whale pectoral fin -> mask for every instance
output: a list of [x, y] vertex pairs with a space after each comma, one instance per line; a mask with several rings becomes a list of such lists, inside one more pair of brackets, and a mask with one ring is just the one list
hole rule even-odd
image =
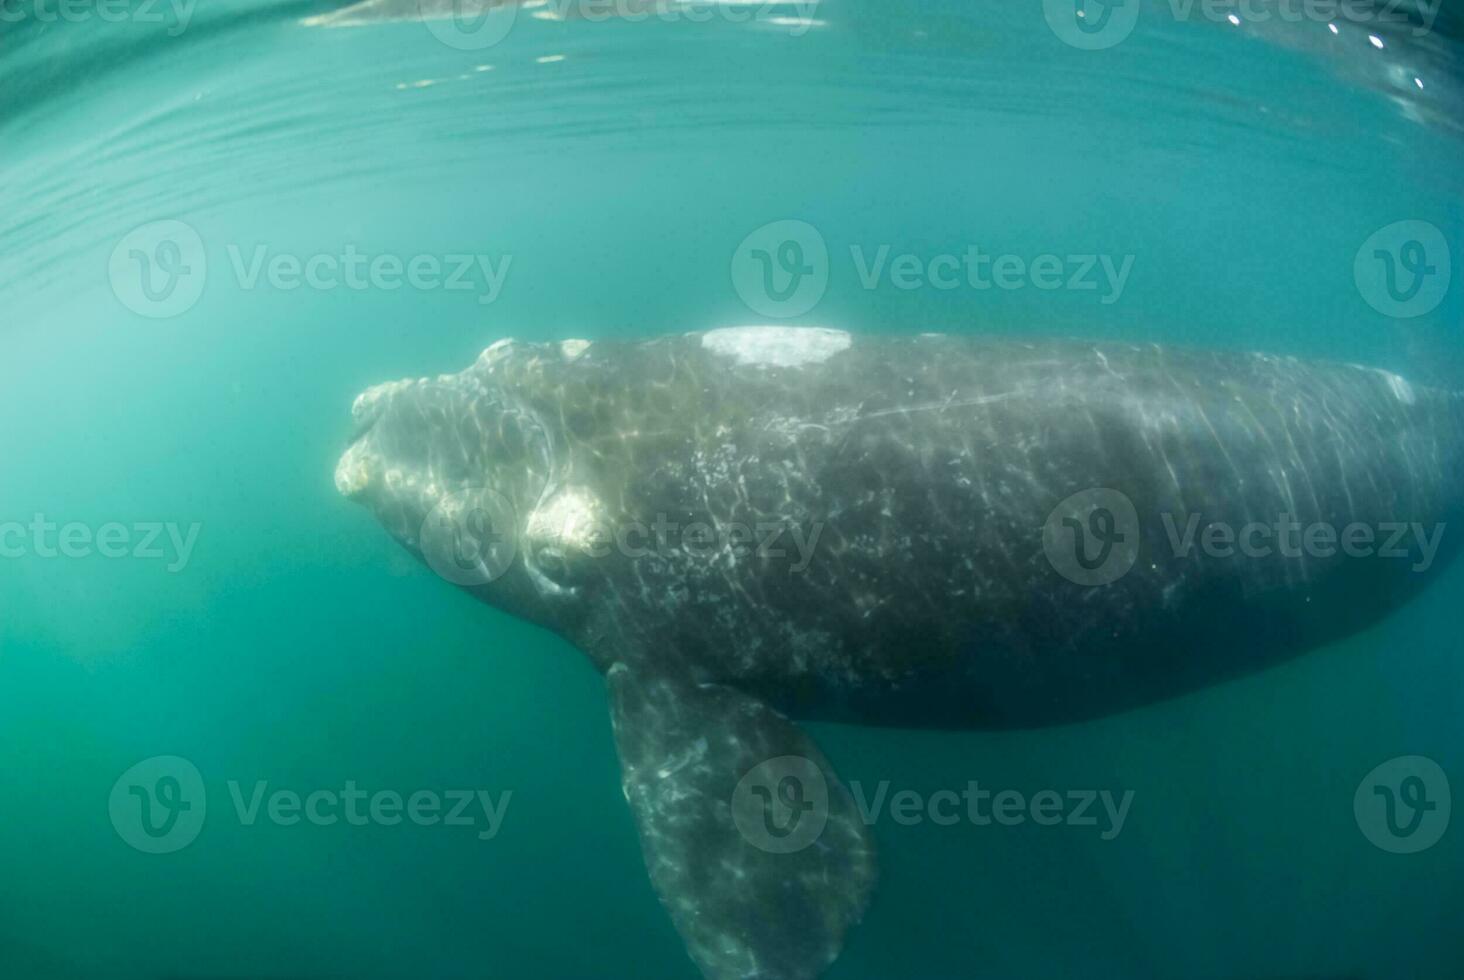
[[809, 736], [762, 701], [721, 685], [704, 685], [616, 663], [608, 673], [615, 738], [622, 765], [624, 792], [635, 815], [650, 878], [696, 963], [710, 980], [814, 978], [836, 959], [848, 928], [861, 918], [877, 875], [874, 841], [851, 796]]

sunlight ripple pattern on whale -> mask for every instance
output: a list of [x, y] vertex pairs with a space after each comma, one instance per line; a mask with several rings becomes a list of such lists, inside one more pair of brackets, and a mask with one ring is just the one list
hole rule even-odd
[[[1105, 343], [1010, 341], [937, 335], [874, 337], [812, 328], [743, 327], [631, 342], [495, 343], [464, 373], [372, 387], [355, 401], [356, 437], [336, 468], [337, 488], [365, 505], [402, 544], [481, 599], [556, 631], [585, 652], [606, 678], [624, 783], [653, 883], [700, 969], [710, 978], [811, 978], [827, 967], [862, 914], [877, 873], [872, 837], [835, 770], [794, 719], [951, 728], [1029, 727], [1100, 717], [1250, 672], [1368, 626], [1413, 595], [1458, 550], [1451, 524], [1464, 502], [1464, 398], [1375, 369], [1272, 356]], [[783, 778], [819, 791], [819, 835], [799, 848], [780, 847], [746, 832], [739, 781], [771, 760]], [[1229, 551], [1193, 546], [1212, 526], [1333, 528], [1303, 548]], [[1395, 527], [1419, 532], [1411, 561], [1342, 549], [1338, 536]], [[1108, 571], [1054, 559], [1054, 527], [1080, 548], [1103, 536]]]

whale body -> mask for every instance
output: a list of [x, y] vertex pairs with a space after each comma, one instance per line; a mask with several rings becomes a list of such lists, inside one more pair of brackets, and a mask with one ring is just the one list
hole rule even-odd
[[[877, 874], [873, 841], [849, 793], [797, 720], [953, 728], [1011, 728], [1066, 723], [1107, 715], [1248, 673], [1369, 626], [1417, 593], [1458, 550], [1449, 526], [1464, 504], [1464, 398], [1378, 369], [1265, 355], [1070, 341], [1024, 341], [938, 335], [874, 337], [816, 328], [739, 327], [632, 342], [495, 343], [464, 373], [380, 385], [361, 394], [353, 409], [357, 433], [335, 471], [338, 490], [366, 505], [400, 543], [479, 598], [555, 631], [585, 652], [606, 678], [626, 796], [635, 814], [648, 870], [695, 963], [711, 979], [816, 977], [838, 955], [847, 929], [861, 917]], [[818, 822], [816, 835], [791, 834], [802, 815]]]

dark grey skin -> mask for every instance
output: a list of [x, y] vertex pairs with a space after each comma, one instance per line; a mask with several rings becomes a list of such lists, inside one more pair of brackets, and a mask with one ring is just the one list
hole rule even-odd
[[[775, 327], [722, 330], [633, 343], [497, 344], [463, 374], [381, 386], [357, 399], [358, 436], [336, 472], [339, 489], [366, 504], [404, 545], [486, 601], [550, 628], [584, 651], [607, 678], [625, 781], [652, 878], [703, 974], [714, 979], [815, 977], [837, 956], [846, 928], [860, 917], [876, 875], [872, 838], [826, 759], [791, 719], [952, 728], [1031, 727], [1097, 718], [1253, 671], [1370, 625], [1413, 595], [1457, 550], [1449, 526], [1464, 505], [1464, 398], [1372, 369], [1257, 355], [1071, 342], [1022, 342], [930, 335], [882, 338]], [[826, 785], [827, 826], [810, 847], [772, 854], [739, 819], [739, 781], [768, 759], [803, 758]], [[1297, 526], [1293, 537], [1225, 544], [1211, 524], [1239, 533], [1257, 524]]]

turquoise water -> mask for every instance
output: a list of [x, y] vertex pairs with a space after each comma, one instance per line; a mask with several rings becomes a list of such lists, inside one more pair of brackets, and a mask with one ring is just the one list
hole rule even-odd
[[[601, 680], [569, 645], [458, 593], [410, 558], [331, 485], [356, 392], [383, 380], [461, 370], [493, 340], [633, 337], [769, 320], [747, 304], [732, 262], [747, 236], [775, 221], [806, 221], [827, 249], [826, 291], [788, 321], [868, 332], [1036, 333], [1251, 349], [1375, 364], [1433, 384], [1464, 380], [1460, 62], [1448, 10], [1423, 38], [1307, 23], [1221, 24], [1145, 4], [1132, 35], [1107, 50], [1081, 51], [1059, 40], [1036, 3], [852, 3], [704, 18], [540, 18], [528, 7], [492, 47], [463, 51], [418, 22], [312, 27], [332, 4], [232, 1], [174, 20], [45, 17], [48, 4], [0, 25], [0, 460], [0, 522], [123, 526], [128, 557], [22, 554], [0, 560], [0, 977], [692, 977], [695, 972], [648, 882], [620, 785]], [[1464, 569], [1454, 568], [1380, 627], [1262, 675], [1099, 723], [1029, 733], [937, 733], [812, 726], [846, 781], [930, 793], [976, 780], [995, 789], [1134, 791], [1130, 816], [1113, 840], [1079, 827], [878, 824], [882, 886], [830, 977], [1456, 977], [1464, 957], [1464, 839], [1457, 824], [1420, 854], [1391, 854], [1360, 832], [1353, 796], [1369, 770], [1397, 756], [1424, 755], [1464, 787], [1464, 668], [1457, 628]], [[272, 791], [481, 791], [503, 804], [497, 828], [384, 823], [317, 825], [240, 816], [260, 780]], [[1132, 263], [1121, 290], [949, 287], [860, 281], [881, 245], [889, 255], [1095, 255]], [[158, 755], [187, 759], [207, 791], [202, 832], [173, 854], [147, 854], [111, 816], [110, 795], [130, 766]], [[1378, 310], [1378, 270], [1354, 261], [1372, 234], [1403, 220], [1437, 228], [1456, 281], [1430, 310], [1403, 320]], [[484, 259], [465, 289], [304, 284], [249, 273], [256, 261], [347, 254]], [[189, 265], [182, 292], [152, 301], [122, 275], [136, 246], [162, 268]], [[158, 221], [184, 221], [199, 244], [175, 257], [131, 236]], [[138, 554], [152, 523], [197, 536]]]

